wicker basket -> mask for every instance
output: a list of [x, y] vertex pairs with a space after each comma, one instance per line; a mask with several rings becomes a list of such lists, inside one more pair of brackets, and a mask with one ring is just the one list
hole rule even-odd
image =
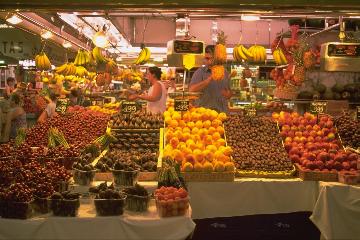
[[298, 169], [299, 175], [299, 176], [302, 180], [309, 181], [320, 181], [333, 182], [337, 182], [338, 180], [338, 172], [330, 172], [312, 171], [306, 170], [302, 168], [303, 167], [298, 164], [295, 164], [297, 169]]
[[206, 172], [182, 172], [182, 174], [186, 182], [230, 182], [234, 181], [235, 176], [235, 172], [210, 172], [212, 173]]
[[293, 169], [289, 171], [267, 171], [247, 170], [237, 170], [236, 173], [236, 177], [242, 177], [261, 178], [281, 178], [279, 179], [288, 178], [293, 178], [296, 172], [296, 169], [294, 165], [293, 168]]

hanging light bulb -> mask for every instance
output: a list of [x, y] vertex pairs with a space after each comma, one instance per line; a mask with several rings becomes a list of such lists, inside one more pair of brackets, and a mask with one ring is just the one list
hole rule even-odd
[[70, 42], [66, 41], [64, 41], [62, 45], [64, 48], [68, 48], [72, 47], [72, 44]]
[[21, 23], [23, 20], [15, 14], [12, 15], [8, 18], [5, 20], [11, 24], [15, 25]]
[[47, 39], [51, 38], [53, 35], [50, 31], [44, 31], [41, 35], [42, 38]]
[[105, 33], [104, 31], [99, 31], [93, 36], [92, 40], [95, 46], [102, 48], [106, 48], [109, 44], [109, 42], [108, 38]]

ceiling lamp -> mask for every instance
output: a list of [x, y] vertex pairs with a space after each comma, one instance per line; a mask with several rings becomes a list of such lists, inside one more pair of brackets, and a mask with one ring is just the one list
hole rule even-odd
[[256, 21], [260, 20], [260, 16], [256, 15], [247, 15], [243, 14], [241, 17], [241, 20], [246, 21]]
[[64, 41], [62, 45], [64, 48], [68, 48], [72, 47], [72, 44], [70, 42], [66, 41]]
[[6, 18], [6, 21], [10, 23], [11, 24], [15, 25], [21, 23], [23, 20], [15, 14], [11, 15], [10, 17]]
[[106, 48], [109, 44], [109, 42], [108, 38], [105, 33], [104, 31], [99, 31], [93, 36], [92, 40], [95, 46], [102, 48]]
[[44, 31], [41, 35], [42, 38], [47, 39], [51, 38], [53, 35], [50, 31]]

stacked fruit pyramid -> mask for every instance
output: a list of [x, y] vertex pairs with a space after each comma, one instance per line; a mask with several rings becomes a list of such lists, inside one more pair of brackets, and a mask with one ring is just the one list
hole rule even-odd
[[337, 137], [337, 130], [334, 125], [333, 119], [329, 116], [325, 115], [317, 117], [311, 113], [306, 113], [302, 116], [295, 112], [291, 114], [286, 112], [282, 112], [278, 113], [273, 113], [273, 118], [278, 121], [282, 131], [280, 133], [285, 142], [285, 147], [292, 161], [300, 166], [306, 172], [312, 171], [326, 173], [332, 172], [336, 174], [339, 171], [349, 171], [353, 172], [357, 171], [357, 161], [359, 160], [359, 156], [355, 153], [349, 151], [345, 151], [342, 146], [340, 141]]
[[234, 172], [234, 164], [231, 159], [232, 149], [226, 143], [224, 136], [223, 122], [227, 117], [225, 113], [217, 113], [216, 111], [204, 108], [192, 108], [188, 111], [183, 113], [175, 111], [173, 107], [169, 107], [164, 116], [166, 125], [165, 138], [165, 146], [163, 156], [170, 157], [181, 164], [181, 170], [184, 172]]

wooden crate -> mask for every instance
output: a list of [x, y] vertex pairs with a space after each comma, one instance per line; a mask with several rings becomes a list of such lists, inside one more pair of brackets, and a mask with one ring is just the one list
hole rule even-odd
[[302, 168], [303, 167], [298, 164], [295, 164], [299, 174], [299, 176], [302, 180], [309, 181], [320, 181], [333, 182], [337, 182], [338, 180], [338, 172], [330, 172], [312, 171], [306, 170]]

